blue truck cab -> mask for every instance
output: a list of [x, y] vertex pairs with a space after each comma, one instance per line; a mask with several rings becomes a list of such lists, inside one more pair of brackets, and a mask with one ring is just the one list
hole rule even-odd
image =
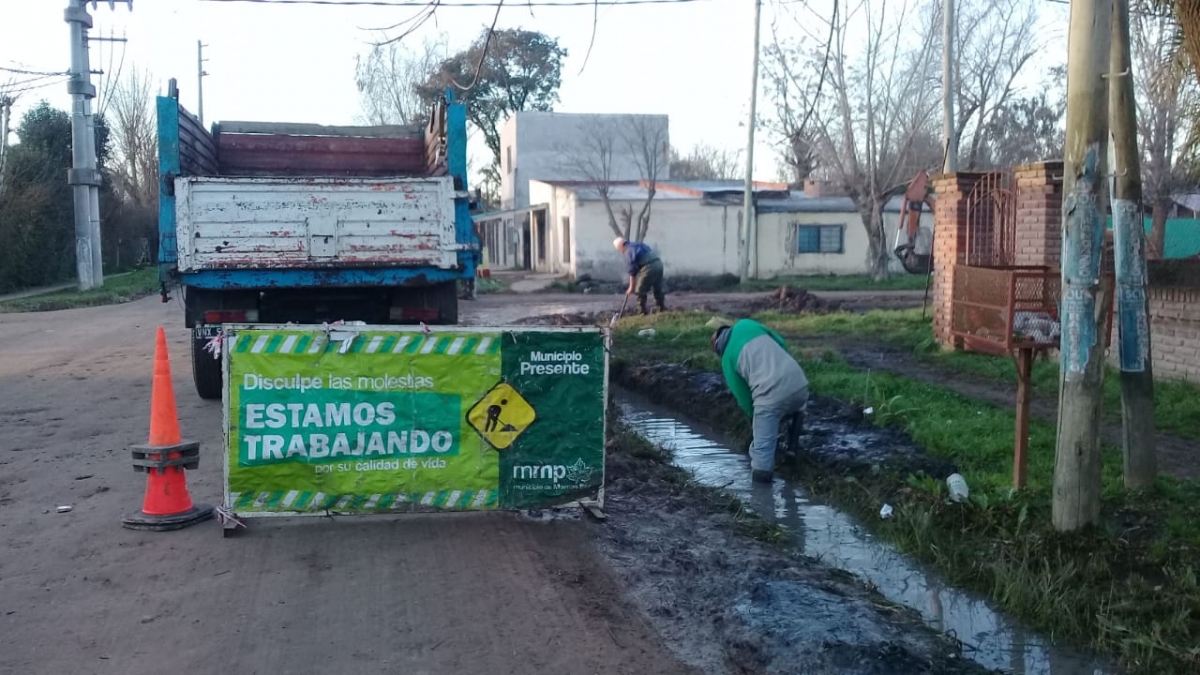
[[205, 348], [225, 323], [316, 324], [341, 320], [383, 324], [455, 324], [458, 320], [458, 281], [474, 279], [479, 245], [472, 226], [466, 172], [466, 112], [448, 89], [424, 125], [345, 127], [284, 123], [218, 122], [208, 130], [180, 105], [174, 80], [166, 96], [157, 97], [160, 192], [158, 261], [165, 302], [169, 286], [182, 288], [186, 326], [191, 330], [193, 377], [200, 397], [219, 400], [222, 392], [221, 361]]

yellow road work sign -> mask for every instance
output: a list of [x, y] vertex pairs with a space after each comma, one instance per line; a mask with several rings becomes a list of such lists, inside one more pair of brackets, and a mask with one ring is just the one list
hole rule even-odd
[[467, 419], [470, 424], [490, 445], [499, 450], [507, 449], [536, 419], [536, 413], [532, 406], [512, 387], [506, 383], [500, 383], [490, 390], [467, 414]]

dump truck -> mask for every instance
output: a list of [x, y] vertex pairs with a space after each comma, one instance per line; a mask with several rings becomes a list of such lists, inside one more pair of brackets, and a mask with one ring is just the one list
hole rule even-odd
[[220, 350], [213, 348], [222, 324], [315, 324], [360, 321], [370, 324], [457, 324], [459, 280], [474, 280], [479, 244], [472, 227], [466, 171], [466, 112], [449, 91], [430, 111], [428, 124], [337, 127], [309, 124], [217, 121], [209, 130], [180, 104], [174, 79], [166, 95], [157, 98], [160, 196], [158, 260], [163, 302], [168, 302], [168, 288], [181, 288], [186, 328], [191, 330], [193, 378], [197, 392], [204, 399], [221, 399], [223, 386]]

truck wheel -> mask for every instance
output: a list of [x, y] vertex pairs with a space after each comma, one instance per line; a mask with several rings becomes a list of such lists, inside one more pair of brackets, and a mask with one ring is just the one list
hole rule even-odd
[[197, 392], [201, 399], [210, 400], [220, 400], [222, 396], [223, 385], [222, 366], [221, 360], [213, 358], [212, 354], [204, 350], [206, 339], [193, 339], [191, 352], [194, 384]]
[[435, 303], [439, 313], [439, 323], [443, 325], [456, 325], [458, 321], [458, 285], [456, 281], [441, 284], [434, 293]]

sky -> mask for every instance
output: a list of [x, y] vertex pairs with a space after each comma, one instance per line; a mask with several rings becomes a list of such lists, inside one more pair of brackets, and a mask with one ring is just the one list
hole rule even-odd
[[[223, 120], [352, 124], [359, 121], [359, 96], [354, 83], [355, 55], [365, 54], [381, 34], [370, 29], [395, 24], [416, 14], [417, 8], [309, 5], [191, 0], [135, 0], [132, 11], [122, 1], [112, 10], [104, 0], [94, 10], [92, 37], [125, 37], [126, 44], [95, 42], [91, 49], [92, 67], [107, 72], [97, 82], [103, 92], [104, 78], [135, 67], [148, 72], [163, 91], [169, 78], [177, 78], [184, 107], [196, 111], [197, 41], [203, 39], [205, 46], [204, 110], [206, 124]], [[497, 27], [539, 30], [557, 38], [570, 54], [563, 65], [560, 112], [669, 114], [671, 144], [684, 151], [698, 143], [733, 149], [746, 148], [753, 42], [753, 0], [696, 0], [655, 5], [600, 7], [594, 46], [585, 66], [584, 59], [593, 26], [593, 7], [532, 7], [515, 2], [502, 8]], [[0, 67], [63, 72], [69, 67], [68, 25], [62, 19], [67, 0], [24, 0], [19, 20], [12, 11], [0, 20]], [[440, 7], [435, 20], [405, 39], [417, 48], [423, 40], [444, 33], [453, 51], [464, 47], [494, 19], [495, 7]], [[22, 93], [13, 120], [43, 97], [60, 109], [71, 109], [65, 83]], [[759, 128], [755, 154], [756, 180], [777, 177], [775, 143]], [[769, 41], [778, 3], [794, 4], [803, 0], [768, 0], [763, 7], [762, 40]], [[1045, 21], [1065, 36], [1066, 6], [1046, 1]], [[474, 167], [489, 161], [482, 140], [474, 137], [471, 146]], [[759, 96], [760, 111], [770, 102]], [[11, 76], [0, 71], [0, 84]]]

